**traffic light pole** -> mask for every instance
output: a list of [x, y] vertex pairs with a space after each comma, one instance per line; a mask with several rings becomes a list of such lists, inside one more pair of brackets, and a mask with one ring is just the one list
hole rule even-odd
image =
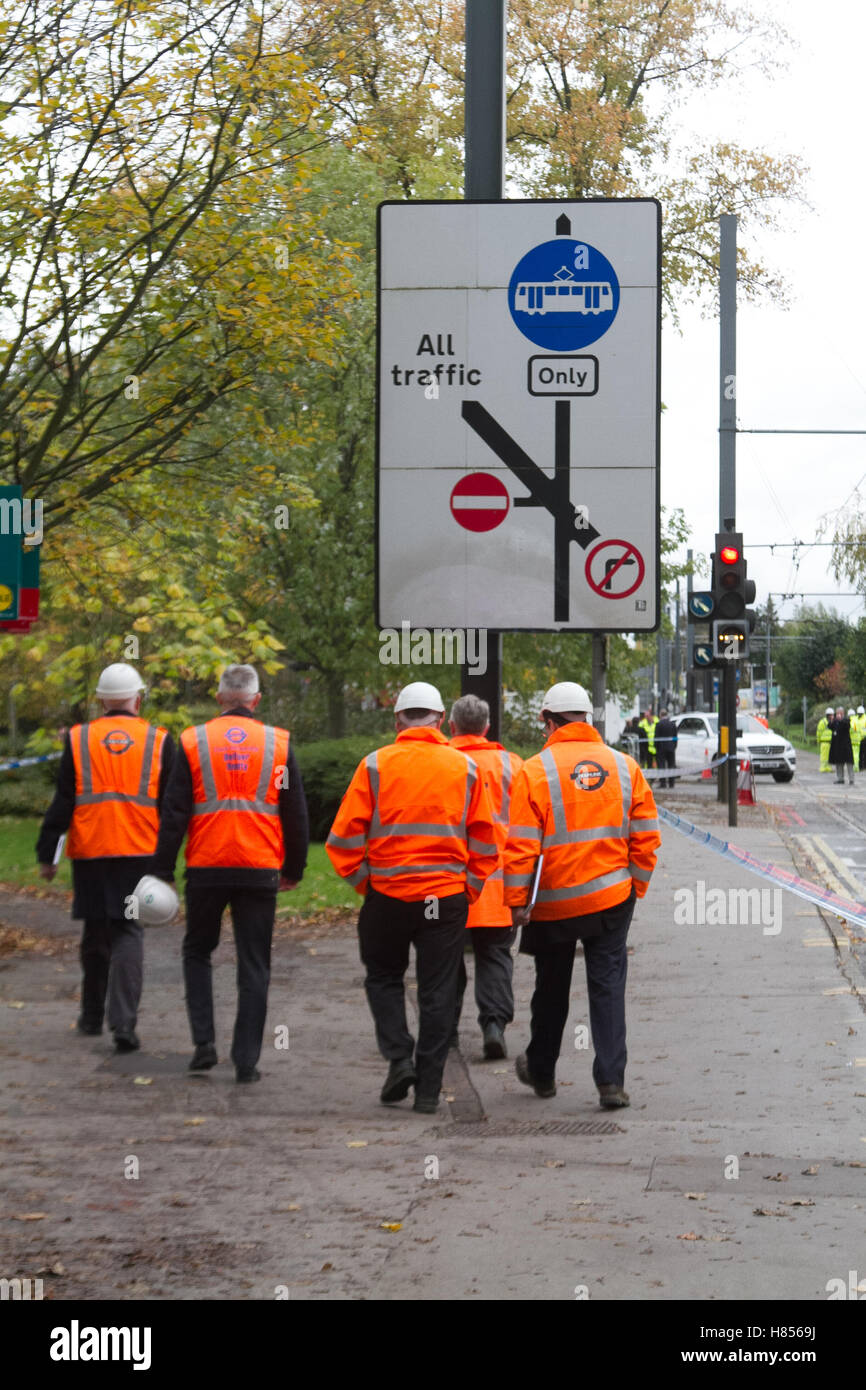
[[[465, 108], [464, 123], [465, 147], [464, 200], [501, 200], [503, 195], [505, 128], [505, 77], [507, 0], [466, 0], [465, 57]], [[487, 630], [488, 664], [484, 675], [471, 674], [467, 666], [461, 667], [461, 690], [463, 694], [472, 693], [486, 700], [490, 707], [490, 738], [498, 741], [501, 730], [502, 654], [502, 632]]]
[[[719, 532], [734, 532], [736, 525], [736, 343], [737, 215], [721, 215], [720, 220], [720, 315]], [[728, 761], [719, 768], [719, 799], [728, 803], [728, 826], [737, 826], [736, 689], [736, 662], [728, 658], [721, 673], [719, 719], [719, 752], [728, 754]]]

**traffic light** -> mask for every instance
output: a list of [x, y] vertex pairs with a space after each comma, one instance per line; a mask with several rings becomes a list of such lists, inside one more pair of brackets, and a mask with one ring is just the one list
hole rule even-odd
[[713, 652], [715, 657], [746, 657], [749, 653], [749, 635], [755, 628], [756, 613], [747, 606], [755, 600], [756, 584], [747, 578], [747, 565], [744, 557], [741, 533], [730, 532], [716, 534], [716, 547], [712, 560], [713, 633]]

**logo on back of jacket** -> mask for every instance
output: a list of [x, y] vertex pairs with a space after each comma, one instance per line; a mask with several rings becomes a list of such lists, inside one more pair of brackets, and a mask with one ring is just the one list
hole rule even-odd
[[604, 768], [594, 760], [584, 760], [576, 764], [570, 776], [570, 780], [574, 781], [580, 790], [587, 791], [594, 791], [601, 788], [609, 775], [608, 770]]
[[109, 731], [101, 741], [103, 745], [109, 753], [117, 755], [125, 753], [133, 744], [133, 738], [123, 729], [114, 729]]
[[238, 746], [245, 742], [248, 736], [246, 731], [238, 726], [232, 726], [226, 730], [224, 736], [231, 746], [220, 750], [227, 770], [232, 771], [246, 772], [252, 755], [252, 750], [244, 751]]

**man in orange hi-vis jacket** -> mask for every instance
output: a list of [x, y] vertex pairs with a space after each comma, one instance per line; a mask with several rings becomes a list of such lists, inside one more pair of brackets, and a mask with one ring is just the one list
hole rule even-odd
[[182, 840], [186, 834], [186, 929], [182, 949], [187, 1008], [195, 1050], [188, 1069], [197, 1074], [217, 1066], [211, 956], [219, 941], [224, 909], [230, 907], [237, 960], [238, 1005], [231, 1049], [238, 1084], [260, 1081], [258, 1066], [265, 1026], [277, 891], [294, 889], [303, 876], [308, 848], [308, 816], [303, 785], [288, 730], [262, 723], [255, 712], [261, 700], [258, 676], [252, 665], [229, 665], [222, 673], [217, 694], [219, 715], [205, 724], [185, 729], [165, 801], [153, 873], [171, 882]]
[[[496, 828], [484, 783], [473, 760], [450, 746], [440, 730], [445, 708], [437, 688], [425, 682], [413, 682], [400, 691], [395, 704], [397, 741], [369, 755], [357, 768], [328, 836], [326, 850], [337, 872], [365, 896], [358, 923], [361, 958], [366, 968], [365, 986], [381, 1054], [391, 1064], [380, 1097], [385, 1104], [403, 1100], [414, 1085], [416, 1112], [435, 1113], [454, 1019], [458, 975], [464, 946], [467, 910], [499, 863]], [[417, 1048], [407, 1026], [404, 987], [410, 943], [415, 945], [419, 1026]]]
[[67, 831], [66, 854], [72, 861], [74, 893], [72, 916], [84, 920], [80, 951], [82, 970], [81, 1008], [77, 1026], [81, 1034], [100, 1036], [106, 1009], [117, 1052], [134, 1052], [140, 1045], [136, 1029], [143, 979], [143, 930], [132, 905], [133, 893], [142, 875], [149, 872], [157, 843], [160, 814], [174, 757], [174, 743], [164, 728], [152, 725], [139, 714], [145, 687], [136, 670], [126, 663], [112, 663], [102, 671], [95, 692], [103, 707], [102, 717], [71, 727], [62, 753], [55, 796], [42, 824], [36, 851], [42, 877], [51, 880], [57, 871], [57, 848], [62, 834]]
[[[487, 880], [480, 896], [470, 907], [467, 922], [475, 960], [475, 996], [482, 1033], [484, 1056], [489, 1059], [501, 1059], [507, 1055], [504, 1032], [514, 1015], [512, 947], [517, 929], [513, 926], [511, 910], [505, 905], [502, 863]], [[485, 783], [496, 823], [499, 848], [503, 851], [508, 837], [510, 799], [512, 782], [523, 762], [520, 758], [486, 737], [489, 728], [490, 712], [487, 702], [472, 694], [461, 696], [453, 705], [449, 721], [452, 736], [451, 744], [476, 762]], [[457, 1046], [457, 1031], [467, 979], [465, 957], [461, 957], [457, 1004], [452, 1045]]]
[[[627, 967], [627, 936], [636, 899], [646, 895], [660, 842], [655, 800], [635, 760], [606, 746], [591, 725], [591, 701], [583, 686], [561, 681], [545, 694], [540, 717], [548, 737], [542, 752], [523, 763], [512, 792], [511, 827], [505, 853], [505, 901], [512, 906], [515, 924], [523, 926], [520, 951], [535, 956], [536, 985], [531, 1005], [531, 1042], [516, 1064], [517, 1077], [543, 1097], [555, 1096], [555, 1071], [567, 1016], [576, 942], [582, 941], [586, 969], [590, 1024], [595, 1055], [592, 1074], [604, 1109], [629, 1105], [624, 1086], [626, 1059], [625, 991]], [[534, 905], [527, 905], [539, 856], [543, 856]]]

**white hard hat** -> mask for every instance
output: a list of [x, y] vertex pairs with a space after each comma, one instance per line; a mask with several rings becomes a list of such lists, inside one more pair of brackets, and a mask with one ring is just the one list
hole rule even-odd
[[834, 711], [833, 707], [827, 707], [825, 711], [826, 716], [827, 715], [831, 715], [835, 712]]
[[401, 689], [398, 694], [395, 706], [395, 713], [410, 709], [420, 709], [438, 712], [444, 712], [444, 705], [439, 691], [431, 684], [419, 681], [411, 683]]
[[542, 710], [546, 710], [552, 713], [589, 713], [592, 709], [592, 701], [585, 688], [574, 682], [564, 681], [553, 685], [547, 692], [542, 701]]
[[172, 885], [152, 875], [144, 875], [133, 890], [133, 895], [136, 900], [138, 920], [145, 926], [168, 926], [176, 917], [179, 906], [178, 896]]
[[124, 663], [112, 663], [102, 670], [96, 690], [97, 697], [108, 699], [130, 698], [145, 691], [145, 686], [137, 672], [131, 665]]
[[848, 709], [847, 714], [848, 717], [854, 717], [855, 715], [855, 711], [853, 707]]
[[857, 707], [857, 713], [862, 714], [866, 713], [866, 709], [862, 704]]

